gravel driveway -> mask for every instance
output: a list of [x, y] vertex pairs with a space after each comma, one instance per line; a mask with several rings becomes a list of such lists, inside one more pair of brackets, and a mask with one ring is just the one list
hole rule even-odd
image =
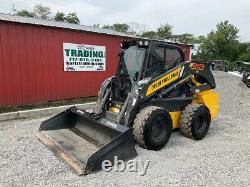
[[216, 90], [220, 93], [220, 112], [217, 120], [213, 121], [209, 132], [205, 139], [201, 141], [195, 141], [182, 136], [178, 131], [173, 133], [171, 138], [167, 146], [158, 152], [150, 151], [136, 147], [138, 155], [135, 160], [151, 160], [146, 175], [142, 176], [134, 172], [106, 172], [102, 171], [86, 176], [77, 176], [59, 159], [41, 143], [36, 139], [35, 134], [39, 125], [45, 118], [27, 120], [27, 119], [3, 122], [0, 122], [0, 186], [43, 186], [47, 185], [52, 186], [114, 186], [118, 185], [129, 186], [143, 186], [150, 185], [179, 186], [250, 186], [250, 89], [247, 90], [240, 82], [240, 78], [223, 72], [215, 72], [215, 76], [217, 84]]

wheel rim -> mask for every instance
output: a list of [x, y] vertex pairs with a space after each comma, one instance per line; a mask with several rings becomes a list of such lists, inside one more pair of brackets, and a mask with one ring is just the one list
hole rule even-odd
[[203, 133], [206, 129], [208, 121], [205, 115], [205, 114], [201, 115], [200, 115], [195, 118], [195, 128], [198, 133]]
[[151, 139], [155, 142], [159, 142], [163, 140], [166, 136], [167, 132], [166, 131], [166, 126], [165, 122], [166, 123], [163, 116], [157, 116], [153, 119], [152, 120], [151, 135]]

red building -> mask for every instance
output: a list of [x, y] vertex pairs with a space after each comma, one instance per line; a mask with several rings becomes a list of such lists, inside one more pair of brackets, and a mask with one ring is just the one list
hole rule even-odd
[[[126, 34], [104, 29], [72, 24], [61, 22], [48, 21], [31, 18], [22, 17], [4, 14], [0, 14], [0, 107], [39, 103], [43, 102], [92, 96], [96, 96], [100, 85], [104, 79], [115, 73], [118, 60], [118, 55], [120, 48], [120, 42], [127, 39], [133, 39], [134, 37]], [[64, 58], [63, 43], [85, 44], [99, 46], [105, 46], [106, 50], [106, 67], [105, 71], [64, 71]], [[190, 60], [191, 45], [177, 44], [184, 50], [185, 54], [186, 60]]]

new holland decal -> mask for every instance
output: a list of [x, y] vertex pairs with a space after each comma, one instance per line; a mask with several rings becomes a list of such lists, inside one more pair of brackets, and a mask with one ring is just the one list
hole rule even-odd
[[181, 67], [171, 72], [157, 80], [152, 83], [148, 88], [147, 93], [146, 91], [146, 96], [147, 96], [155, 92], [160, 89], [176, 80], [180, 77]]
[[188, 66], [193, 70], [198, 70], [199, 71], [204, 70], [205, 65], [204, 64], [192, 63]]

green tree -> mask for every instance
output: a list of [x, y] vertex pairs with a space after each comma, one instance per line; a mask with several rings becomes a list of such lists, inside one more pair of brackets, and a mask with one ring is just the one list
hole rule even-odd
[[[250, 62], [250, 44], [249, 43], [248, 43], [241, 44], [241, 47], [238, 49], [242, 52], [239, 56], [239, 60], [241, 61], [245, 61]], [[243, 44], [245, 46], [242, 46]]]
[[154, 31], [147, 31], [143, 33], [142, 34], [141, 36], [146, 38], [153, 39], [157, 39], [158, 37], [156, 32]]
[[197, 41], [196, 37], [192, 34], [186, 33], [185, 34], [175, 35], [172, 36], [172, 40], [176, 42], [187, 44], [195, 44]]
[[165, 25], [161, 25], [157, 30], [157, 38], [160, 39], [165, 39], [170, 40], [172, 37], [172, 26], [171, 26], [168, 24], [163, 24]]
[[235, 26], [231, 24], [227, 21], [224, 21], [217, 24], [216, 29], [215, 31], [211, 31], [206, 37], [200, 37], [198, 38], [199, 44], [198, 53], [197, 51], [196, 57], [202, 60], [215, 59], [219, 59], [231, 61], [231, 62], [237, 60], [239, 53], [238, 47], [239, 47], [238, 37], [238, 33], [239, 31]]
[[165, 24], [158, 27], [156, 31], [152, 30], [147, 31], [142, 33], [141, 36], [147, 38], [154, 39], [158, 39], [165, 40], [163, 39], [171, 40], [173, 35], [172, 32], [172, 26], [169, 25], [169, 24]]
[[55, 16], [54, 15], [54, 20], [57, 21], [65, 21], [65, 14], [62, 12], [57, 12]]
[[211, 55], [212, 53], [211, 54], [209, 46], [209, 41], [206, 36], [201, 35], [203, 36], [198, 36], [197, 39], [198, 48], [196, 48], [196, 54], [192, 54], [192, 59], [207, 60], [212, 59]]
[[16, 15], [26, 17], [34, 17], [35, 16], [34, 13], [27, 10], [21, 10], [19, 11], [18, 11], [14, 14]]
[[76, 14], [77, 13], [70, 13], [66, 16], [65, 20], [69, 23], [78, 24], [80, 23], [80, 20]]
[[95, 25], [91, 25], [96, 28], [100, 28], [102, 26], [99, 24], [93, 24]]
[[36, 18], [48, 20], [63, 21], [70, 23], [78, 24], [80, 23], [80, 19], [77, 17], [76, 13], [69, 13], [66, 17], [65, 13], [61, 12], [57, 12], [55, 16], [52, 19], [51, 14], [51, 9], [48, 7], [41, 4], [38, 4], [34, 6], [33, 11], [29, 12], [31, 11], [25, 10], [21, 10], [19, 11], [13, 8], [12, 9], [15, 15], [30, 17], [34, 17]]
[[34, 6], [33, 12], [36, 18], [48, 20], [51, 19], [51, 9], [49, 7], [45, 6], [42, 5], [42, 4], [38, 4]]
[[122, 23], [116, 23], [112, 25], [104, 25], [103, 28], [108, 29], [110, 29], [116, 31], [125, 33], [130, 34], [135, 34], [135, 33], [128, 24]]

